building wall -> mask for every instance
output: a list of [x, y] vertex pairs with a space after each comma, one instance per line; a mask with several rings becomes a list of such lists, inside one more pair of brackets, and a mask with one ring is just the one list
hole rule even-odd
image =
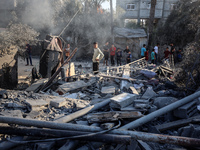
[[[118, 0], [116, 1], [117, 13], [118, 17], [122, 17], [124, 19], [136, 19], [140, 18], [141, 19], [145, 19], [149, 18], [150, 14], [150, 6], [151, 0]], [[173, 5], [179, 0], [157, 0], [155, 15], [155, 17], [156, 19], [161, 18], [167, 18], [170, 13], [172, 9], [172, 5]], [[134, 6], [135, 6], [133, 10], [127, 10], [127, 5], [130, 4], [134, 4]]]

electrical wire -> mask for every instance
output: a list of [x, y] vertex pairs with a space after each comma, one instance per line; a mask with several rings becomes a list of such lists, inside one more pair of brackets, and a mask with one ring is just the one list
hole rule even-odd
[[94, 133], [91, 133], [82, 135], [67, 137], [59, 138], [49, 139], [39, 140], [23, 141], [17, 141], [6, 138], [7, 141], [18, 144], [24, 144], [31, 143], [44, 142], [57, 141], [70, 139], [74, 139], [86, 137], [93, 136], [106, 133], [112, 130], [119, 128], [121, 126], [121, 122], [119, 119], [119, 124], [116, 126], [110, 129]]

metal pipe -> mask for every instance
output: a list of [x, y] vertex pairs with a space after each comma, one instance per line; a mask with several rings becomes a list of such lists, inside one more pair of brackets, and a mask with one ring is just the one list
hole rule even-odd
[[200, 97], [200, 91], [197, 92], [180, 100], [173, 103], [162, 108], [147, 115], [134, 121], [129, 123], [119, 129], [128, 129], [126, 130], [130, 129], [133, 129], [138, 127], [152, 120], [157, 117], [162, 115], [175, 109], [195, 99], [199, 97]]
[[[185, 146], [200, 146], [200, 139], [188, 138], [187, 137], [171, 136], [159, 134], [154, 134], [141, 132], [124, 130], [115, 129], [107, 133], [112, 134], [125, 135], [129, 135], [134, 139], [146, 141], [164, 143], [173, 144]], [[83, 131], [96, 132], [101, 131], [103, 130], [99, 127], [89, 126], [81, 125], [66, 123], [58, 123], [46, 121], [42, 121], [30, 119], [25, 119], [10, 117], [2, 117], [1, 115], [0, 120], [1, 123], [16, 124], [26, 126], [31, 126], [43, 128], [60, 129], [64, 130]]]
[[71, 114], [58, 119], [53, 122], [64, 123], [64, 122], [66, 123], [71, 121], [86, 114], [91, 112], [95, 110], [97, 110], [107, 105], [108, 103], [109, 105], [110, 99], [106, 99], [108, 100], [104, 100], [104, 101], [91, 106], [85, 108], [75, 112]]
[[89, 134], [91, 134], [91, 132], [72, 131], [63, 130], [47, 129], [32, 128], [28, 128], [4, 127], [0, 127], [0, 134], [14, 135], [25, 136], [30, 136], [48, 138], [60, 138], [65, 137], [70, 139], [70, 137], [83, 135], [87, 135], [84, 137], [73, 138], [76, 139], [86, 141], [93, 141], [109, 143], [123, 143], [130, 144], [131, 140], [131, 136], [129, 135], [122, 135], [106, 134], [102, 134], [86, 136]]

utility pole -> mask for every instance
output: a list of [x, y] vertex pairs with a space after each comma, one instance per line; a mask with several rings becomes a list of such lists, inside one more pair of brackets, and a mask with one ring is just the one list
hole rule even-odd
[[112, 0], [110, 0], [110, 4], [111, 18], [111, 30], [112, 40], [112, 44], [114, 44], [114, 39], [113, 26], [113, 5]]

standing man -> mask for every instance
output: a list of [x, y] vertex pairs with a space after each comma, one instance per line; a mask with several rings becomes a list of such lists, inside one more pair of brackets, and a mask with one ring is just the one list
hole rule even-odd
[[143, 44], [143, 48], [141, 50], [141, 58], [145, 57], [146, 48], [146, 44]]
[[164, 57], [167, 62], [169, 62], [169, 58], [171, 53], [170, 52], [168, 47], [167, 47], [164, 53], [166, 55]]
[[109, 42], [106, 42], [106, 43], [103, 48], [104, 58], [105, 56], [103, 63], [104, 66], [106, 62], [106, 66], [108, 66], [109, 50]]
[[[130, 51], [129, 46], [126, 46], [126, 49], [124, 51], [125, 55], [125, 59], [127, 59], [127, 57]], [[127, 63], [127, 60], [126, 61]]]
[[121, 65], [119, 66], [121, 66], [122, 54], [122, 50], [121, 52], [120, 48], [117, 49], [117, 55], [116, 53], [117, 57], [117, 66]]
[[30, 61], [30, 65], [32, 66], [33, 66], [32, 63], [31, 49], [31, 47], [26, 41], [26, 56], [27, 62], [26, 66], [28, 66], [29, 64], [29, 59]]
[[116, 46], [115, 48], [113, 43], [112, 46], [110, 49], [110, 53], [111, 61], [111, 65], [114, 66], [115, 64], [115, 56]]
[[69, 57], [71, 52], [70, 48], [70, 44], [67, 44], [67, 49], [66, 47], [64, 51], [65, 55], [65, 60]]
[[128, 54], [127, 55], [127, 59], [126, 57], [127, 63], [127, 64], [131, 63], [131, 60], [132, 56], [130, 50]]
[[155, 53], [155, 58], [156, 56], [155, 63], [156, 64], [157, 64], [158, 58], [158, 53], [159, 43], [156, 43], [158, 44], [154, 47]]
[[99, 63], [102, 58], [103, 60], [104, 55], [100, 49], [98, 47], [98, 43], [96, 42], [93, 43], [94, 48], [94, 52], [92, 62], [93, 60], [93, 70], [94, 74], [98, 74], [99, 68]]

